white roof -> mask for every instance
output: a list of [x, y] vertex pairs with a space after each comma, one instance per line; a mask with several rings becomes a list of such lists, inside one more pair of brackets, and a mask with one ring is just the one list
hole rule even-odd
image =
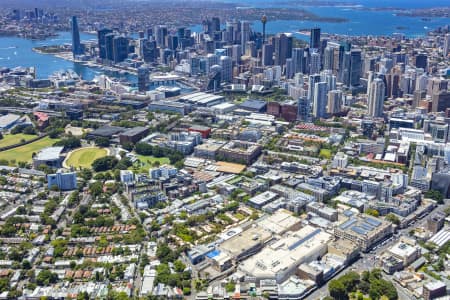
[[443, 229], [430, 238], [429, 242], [432, 242], [441, 247], [447, 242], [450, 240], [450, 227], [449, 229], [448, 227]]
[[60, 157], [61, 152], [63, 151], [64, 147], [46, 147], [48, 148], [43, 148], [35, 157], [34, 159], [40, 161], [54, 160], [58, 160]]
[[19, 115], [13, 114], [6, 114], [8, 115], [1, 116], [0, 119], [0, 128], [6, 127], [17, 121], [20, 117]]

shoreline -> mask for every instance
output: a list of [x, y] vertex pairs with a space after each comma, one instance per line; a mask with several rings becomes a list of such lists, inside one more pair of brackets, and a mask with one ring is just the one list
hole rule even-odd
[[122, 68], [115, 66], [107, 66], [91, 61], [85, 61], [74, 59], [72, 54], [73, 53], [64, 51], [65, 52], [48, 53], [37, 48], [32, 48], [32, 52], [33, 51], [37, 53], [45, 55], [49, 55], [68, 61], [75, 63], [77, 63], [88, 67], [101, 69], [101, 70], [105, 71], [116, 72], [122, 72], [124, 71], [129, 73], [130, 74], [137, 76], [137, 70], [130, 69], [126, 68]]

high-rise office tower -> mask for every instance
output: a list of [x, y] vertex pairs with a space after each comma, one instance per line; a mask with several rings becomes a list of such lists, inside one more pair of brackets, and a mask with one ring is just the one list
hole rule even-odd
[[313, 113], [313, 117], [317, 119], [320, 118], [325, 118], [326, 116], [327, 94], [327, 83], [325, 82], [319, 82], [314, 84], [314, 90]]
[[382, 117], [383, 115], [383, 109], [385, 94], [385, 85], [382, 79], [378, 78], [375, 78], [372, 82], [370, 87], [368, 99], [368, 114], [372, 117]]
[[220, 22], [220, 18], [218, 17], [213, 17], [211, 20], [211, 33], [220, 31], [221, 24]]
[[435, 78], [428, 80], [427, 90], [427, 94], [431, 96], [431, 95], [435, 94], [440, 91], [447, 90], [448, 88], [448, 80], [438, 78]]
[[359, 86], [360, 84], [361, 70], [362, 70], [361, 49], [353, 49], [344, 53], [342, 67], [339, 74], [339, 81], [343, 83], [348, 87], [352, 87]]
[[327, 113], [330, 114], [335, 114], [341, 112], [342, 102], [342, 91], [338, 90], [330, 90], [328, 93], [328, 98]]
[[309, 76], [308, 88], [308, 92], [307, 96], [308, 100], [309, 100], [312, 102], [314, 95], [314, 88], [316, 83], [320, 82], [321, 78], [319, 74], [314, 74]]
[[98, 38], [99, 56], [100, 58], [105, 59], [107, 58], [106, 49], [106, 35], [111, 34], [112, 32], [112, 30], [108, 29], [102, 29], [98, 31]]
[[298, 110], [297, 116], [300, 121], [306, 122], [310, 121], [310, 102], [307, 98], [302, 96], [303, 97], [299, 97], [297, 102]]
[[116, 36], [112, 33], [105, 35], [105, 40], [106, 58], [107, 60], [112, 61], [114, 60], [114, 48], [113, 41], [115, 37]]
[[315, 51], [311, 53], [310, 58], [310, 64], [309, 73], [312, 74], [318, 74], [320, 71], [320, 64], [321, 66], [320, 58], [320, 54], [317, 52]]
[[351, 63], [350, 70], [350, 86], [354, 87], [360, 85], [360, 80], [362, 67], [361, 50], [359, 49], [354, 49], [350, 51], [351, 60], [350, 58], [350, 62]]
[[246, 48], [245, 55], [248, 56], [252, 57], [256, 57], [257, 52], [256, 47], [256, 45], [254, 41], [248, 41], [246, 44]]
[[281, 66], [285, 64], [287, 58], [291, 58], [292, 52], [293, 38], [290, 34], [286, 34], [282, 33], [276, 35], [273, 40], [275, 55], [275, 59], [274, 63], [275, 65], [279, 65]]
[[142, 66], [138, 68], [138, 88], [139, 92], [143, 92], [147, 90], [147, 86], [149, 79], [149, 68], [146, 66]]
[[222, 68], [222, 81], [224, 82], [228, 82], [228, 83], [232, 82], [233, 78], [233, 66], [231, 57], [227, 56], [221, 56], [219, 61], [220, 65]]
[[273, 57], [274, 51], [274, 46], [271, 44], [267, 44], [267, 43], [263, 45], [262, 50], [262, 65], [265, 66], [272, 66], [274, 63]]
[[293, 60], [292, 58], [288, 58], [287, 60], [286, 58], [286, 69], [285, 74], [287, 79], [291, 79], [293, 78], [295, 73], [294, 71], [294, 67]]
[[445, 36], [444, 40], [443, 53], [444, 57], [447, 57], [450, 53], [450, 33], [447, 33]]
[[427, 55], [423, 53], [422, 53], [415, 56], [415, 65], [417, 68], [421, 68], [425, 70], [427, 69]]
[[172, 50], [176, 50], [178, 47], [179, 40], [178, 37], [179, 36], [169, 35], [167, 37], [167, 47]]
[[225, 37], [225, 41], [230, 43], [234, 43], [238, 41], [238, 32], [239, 23], [236, 21], [228, 21], [226, 22]]
[[84, 51], [83, 50], [80, 40], [79, 28], [78, 26], [77, 17], [75, 16], [73, 16], [71, 20], [71, 24], [72, 42], [72, 49], [73, 57], [77, 56], [78, 55], [82, 55]]
[[329, 46], [328, 46], [324, 49], [323, 60], [323, 69], [326, 70], [334, 70], [335, 68], [335, 50], [336, 48]]
[[155, 39], [158, 47], [165, 47], [166, 45], [165, 43], [168, 32], [167, 26], [163, 25], [159, 25], [154, 28]]
[[219, 57], [213, 54], [208, 54], [206, 57], [206, 70], [207, 74], [209, 72], [211, 67], [219, 64]]
[[446, 90], [441, 90], [432, 94], [432, 112], [442, 112], [446, 110], [448, 108], [450, 108], [450, 93]]
[[375, 77], [375, 73], [373, 71], [369, 71], [368, 73], [367, 86], [366, 93], [368, 96], [370, 89], [371, 83], [372, 83]]
[[292, 58], [294, 66], [294, 73], [304, 73], [304, 61], [305, 61], [304, 57], [305, 53], [303, 48], [293, 48], [292, 51]]
[[312, 28], [310, 31], [310, 48], [312, 48], [320, 50], [321, 46], [320, 40], [321, 36], [321, 29], [319, 28]]
[[156, 41], [152, 40], [152, 41], [145, 39], [141, 42], [140, 48], [140, 52], [139, 54], [142, 59], [147, 63], [151, 63], [156, 62], [157, 56], [157, 50]]
[[320, 71], [321, 82], [326, 82], [327, 84], [327, 89], [330, 90], [335, 90], [336, 88], [336, 76], [334, 75], [333, 74], [331, 70], [325, 70], [321, 72]]
[[247, 43], [250, 39], [250, 22], [246, 21], [241, 21], [241, 45], [243, 53], [245, 53], [246, 49], [246, 45]]
[[238, 64], [240, 62], [242, 54], [243, 53], [241, 45], [233, 45], [232, 48], [232, 58], [234, 63]]
[[127, 58], [129, 51], [128, 53], [129, 47], [129, 42], [128, 38], [120, 36], [116, 37], [114, 37], [113, 42], [113, 61], [116, 63], [121, 62]]

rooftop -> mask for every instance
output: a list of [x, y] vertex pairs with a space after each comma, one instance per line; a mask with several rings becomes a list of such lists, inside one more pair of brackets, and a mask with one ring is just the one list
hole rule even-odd
[[20, 116], [15, 114], [6, 114], [8, 115], [0, 116], [0, 128], [8, 127], [9, 126], [13, 123], [20, 119]]
[[62, 147], [50, 147], [44, 148], [40, 151], [37, 154], [34, 158], [34, 160], [43, 161], [57, 160], [60, 159], [61, 152], [63, 151], [64, 147], [60, 146]]
[[396, 244], [391, 248], [390, 247], [389, 252], [396, 256], [401, 257], [408, 257], [414, 254], [417, 250], [418, 249], [414, 246], [407, 244], [403, 242], [400, 242]]
[[267, 230], [260, 227], [250, 227], [222, 243], [219, 248], [227, 252], [236, 258], [238, 256], [259, 244], [261, 244], [265, 242], [271, 237], [271, 233]]
[[331, 239], [331, 235], [321, 230], [308, 225], [297, 231], [287, 232], [286, 236], [264, 248], [262, 251], [246, 260], [241, 263], [240, 269], [246, 273], [259, 278], [275, 278], [280, 279], [280, 275], [285, 273], [290, 269], [294, 268], [313, 257], [320, 255], [326, 245]]

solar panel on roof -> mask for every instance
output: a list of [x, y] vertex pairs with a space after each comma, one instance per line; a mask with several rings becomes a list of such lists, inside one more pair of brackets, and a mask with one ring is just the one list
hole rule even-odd
[[357, 222], [357, 220], [355, 219], [350, 219], [348, 220], [342, 224], [341, 223], [340, 228], [344, 230], [348, 228], [350, 226]]
[[357, 226], [354, 226], [350, 229], [353, 231], [361, 235], [366, 235], [367, 233], [367, 231], [362, 228]]
[[366, 220], [365, 221], [370, 224], [376, 227], [380, 226], [381, 224], [381, 222], [375, 219], [370, 218], [366, 218]]
[[359, 226], [360, 227], [368, 231], [370, 231], [374, 229], [374, 227], [366, 223], [360, 223]]
[[354, 214], [351, 210], [347, 210], [343, 212], [344, 215], [348, 217], [352, 216]]

